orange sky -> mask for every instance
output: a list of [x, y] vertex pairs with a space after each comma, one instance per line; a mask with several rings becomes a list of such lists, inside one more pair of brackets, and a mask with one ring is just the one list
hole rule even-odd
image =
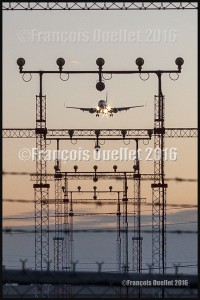
[[[197, 51], [196, 24], [197, 20], [195, 11], [142, 11], [142, 19], [139, 12], [103, 12], [73, 12], [56, 12], [52, 13], [34, 12], [30, 13], [22, 12], [4, 12], [4, 43], [3, 47], [4, 71], [3, 126], [17, 128], [23, 127], [35, 128], [35, 96], [38, 92], [38, 79], [35, 75], [29, 83], [25, 83], [18, 72], [16, 61], [18, 57], [24, 57], [26, 61], [25, 69], [45, 69], [56, 70], [57, 66], [55, 62], [58, 57], [64, 57], [66, 61], [66, 69], [75, 70], [96, 69], [95, 61], [100, 56], [105, 59], [105, 69], [136, 69], [135, 60], [139, 55], [145, 59], [144, 69], [176, 69], [174, 62], [176, 57], [182, 56], [185, 61], [179, 80], [171, 81], [167, 75], [163, 76], [163, 94], [165, 95], [166, 127], [196, 127], [197, 123]], [[68, 82], [62, 82], [56, 75], [44, 76], [44, 93], [47, 97], [47, 128], [153, 128], [153, 106], [154, 96], [157, 92], [157, 78], [152, 75], [148, 81], [142, 81], [137, 75], [129, 76], [113, 76], [112, 80], [105, 81], [106, 91], [99, 93], [95, 88], [97, 76], [71, 76]], [[195, 137], [190, 139], [166, 139], [166, 147], [176, 147], [178, 154], [177, 162], [166, 162], [166, 177], [197, 178], [197, 146]], [[35, 171], [35, 163], [30, 161], [20, 161], [18, 155], [19, 149], [35, 147], [34, 141], [26, 139], [4, 140], [3, 165], [5, 171]], [[145, 108], [117, 114], [112, 118], [97, 118], [93, 115], [76, 111], [70, 111], [63, 109], [64, 102], [70, 105], [91, 107], [96, 106], [98, 100], [105, 97], [107, 91], [109, 104], [115, 106], [148, 104]], [[6, 176], [4, 180], [4, 198], [33, 199], [32, 183], [28, 177]], [[167, 194], [167, 198], [170, 203], [197, 203], [197, 191], [195, 183], [170, 183]], [[124, 41], [118, 42], [98, 40], [95, 36], [96, 32], [105, 33], [118, 32], [122, 31], [140, 33], [141, 39], [133, 42]], [[66, 44], [61, 39], [57, 41], [53, 40], [46, 41], [41, 37], [48, 31], [52, 36], [54, 32], [75, 32], [75, 35], [85, 34], [89, 37], [87, 42], [80, 40], [71, 41]], [[24, 213], [33, 211], [31, 204], [3, 203], [4, 216]], [[62, 141], [61, 149], [77, 149], [81, 147], [92, 151], [94, 145], [90, 142], [79, 143], [75, 145]], [[127, 146], [121, 142], [107, 143], [101, 148], [108, 149], [118, 149], [122, 147], [135, 148], [134, 141]], [[150, 182], [143, 183], [142, 192], [149, 202], [151, 202], [151, 193]], [[92, 169], [95, 161], [76, 163], [82, 171]], [[153, 172], [153, 164], [141, 162], [141, 173]], [[132, 162], [117, 162], [118, 168], [122, 170], [132, 170]], [[99, 164], [99, 170], [112, 170], [113, 162]], [[75, 162], [69, 162], [61, 168], [72, 172]], [[25, 31], [32, 35], [30, 41], [22, 41], [22, 35]], [[81, 183], [84, 189], [92, 189], [94, 182]], [[98, 183], [98, 189], [108, 189], [109, 183]], [[53, 172], [54, 163], [50, 163], [48, 171]], [[81, 184], [72, 182], [71, 189]], [[16, 223], [6, 221], [5, 225], [15, 225]], [[113, 182], [113, 187], [119, 189], [119, 185]], [[54, 196], [53, 187], [50, 193], [50, 198]], [[53, 142], [48, 149], [55, 149]], [[107, 211], [111, 208], [102, 207], [103, 211]]]

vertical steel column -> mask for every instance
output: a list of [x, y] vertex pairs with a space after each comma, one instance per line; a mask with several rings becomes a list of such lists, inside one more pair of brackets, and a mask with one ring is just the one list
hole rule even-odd
[[46, 124], [46, 96], [43, 96], [42, 87], [42, 77], [43, 73], [41, 72], [39, 73], [40, 85], [40, 91], [39, 96], [36, 96], [36, 147], [37, 151], [36, 160], [36, 173], [38, 174], [36, 182], [33, 186], [34, 187], [35, 205], [35, 270], [42, 270], [46, 269], [46, 265], [49, 261], [49, 189], [50, 185], [46, 182], [46, 161], [44, 156], [46, 149], [46, 139], [45, 139], [47, 131]]
[[135, 172], [134, 175], [134, 226], [134, 231], [132, 240], [133, 242], [133, 271], [137, 273], [140, 273], [142, 269], [142, 247], [141, 226], [141, 183], [140, 166], [138, 152], [138, 139], [136, 139], [136, 157], [134, 167], [133, 167]]
[[155, 179], [153, 184], [151, 185], [152, 189], [152, 271], [155, 273], [159, 273], [164, 274], [166, 265], [166, 191], [167, 185], [164, 181], [165, 174], [164, 173], [164, 136], [165, 132], [164, 121], [164, 97], [162, 93], [161, 82], [161, 77], [162, 73], [157, 73], [158, 79], [158, 96], [155, 96], [154, 115], [154, 169]]
[[[66, 270], [68, 273], [71, 269], [70, 256], [68, 250], [69, 252], [69, 247], [70, 243], [69, 238], [69, 207], [68, 188], [68, 179], [65, 173], [64, 180], [64, 186], [62, 187], [64, 194], [64, 201], [63, 199], [64, 207], [64, 215], [63, 226], [64, 238], [63, 257], [63, 270]], [[67, 297], [65, 298], [70, 298], [72, 295], [72, 285], [66, 284], [63, 289], [63, 296]]]
[[74, 217], [73, 208], [73, 202], [72, 191], [70, 194], [71, 198], [70, 196], [70, 203], [69, 220], [69, 246], [68, 251], [70, 267], [70, 271], [72, 271], [72, 264], [74, 261], [74, 248], [73, 231], [73, 215]]
[[62, 224], [62, 204], [63, 206], [62, 197], [62, 174], [56, 172], [60, 171], [59, 147], [59, 140], [57, 140], [57, 155], [55, 167], [54, 166], [55, 172], [55, 222], [55, 235], [53, 239], [54, 241], [54, 270], [63, 270], [63, 243], [64, 237], [63, 239]]
[[60, 174], [55, 174], [55, 235], [53, 239], [54, 241], [54, 270], [63, 270], [63, 241], [64, 239], [62, 229], [62, 180], [60, 176]]
[[127, 204], [128, 200], [127, 193], [128, 188], [127, 183], [127, 177], [125, 172], [124, 175], [124, 193], [122, 201], [123, 201], [123, 267], [122, 265], [123, 271], [124, 273], [128, 273], [129, 269], [128, 254], [128, 217]]
[[121, 216], [120, 205], [120, 192], [117, 192], [118, 196], [117, 209], [117, 214], [116, 212], [117, 218], [117, 268], [119, 273], [121, 273], [121, 224], [120, 220]]
[[[35, 213], [35, 270], [41, 271], [46, 269], [47, 263], [49, 263], [49, 190], [50, 186], [46, 180], [46, 162], [45, 158], [46, 146], [46, 135], [47, 131], [46, 124], [46, 96], [43, 96], [42, 81], [42, 77], [43, 73], [41, 71], [39, 74], [39, 94], [36, 98], [36, 158], [36, 173], [38, 174], [35, 185], [33, 184], [34, 191]], [[35, 294], [37, 298], [39, 296], [43, 297], [43, 295], [48, 296], [49, 291], [48, 286], [43, 285], [36, 285]]]
[[68, 180], [65, 174], [64, 181], [63, 191], [64, 193], [64, 201], [63, 199], [64, 205], [64, 218], [63, 222], [64, 240], [64, 246], [63, 261], [63, 265], [65, 270], [68, 271], [70, 270], [70, 265], [68, 249], [69, 247], [69, 206], [68, 189]]

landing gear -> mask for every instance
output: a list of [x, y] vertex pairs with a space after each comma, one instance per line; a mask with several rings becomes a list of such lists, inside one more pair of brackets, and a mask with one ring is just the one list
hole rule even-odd
[[110, 117], [113, 117], [113, 114], [110, 114]]
[[99, 114], [97, 112], [96, 117], [99, 117]]

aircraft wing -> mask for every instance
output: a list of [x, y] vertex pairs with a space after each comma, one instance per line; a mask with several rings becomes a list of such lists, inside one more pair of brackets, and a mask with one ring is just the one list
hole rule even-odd
[[115, 112], [115, 111], [117, 112], [120, 111], [118, 112], [122, 111], [126, 110], [126, 111], [132, 108], [143, 107], [146, 105], [140, 105], [138, 106], [133, 106], [125, 107], [121, 107], [113, 108], [113, 112]]
[[65, 108], [78, 109], [84, 112], [85, 111], [92, 113], [95, 113], [97, 111], [96, 108], [89, 108], [75, 107], [71, 107], [65, 106]]

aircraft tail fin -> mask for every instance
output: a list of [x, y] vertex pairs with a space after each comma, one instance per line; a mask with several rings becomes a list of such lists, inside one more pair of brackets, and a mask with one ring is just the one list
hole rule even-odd
[[108, 93], [106, 93], [106, 102], [107, 104], [108, 94]]

